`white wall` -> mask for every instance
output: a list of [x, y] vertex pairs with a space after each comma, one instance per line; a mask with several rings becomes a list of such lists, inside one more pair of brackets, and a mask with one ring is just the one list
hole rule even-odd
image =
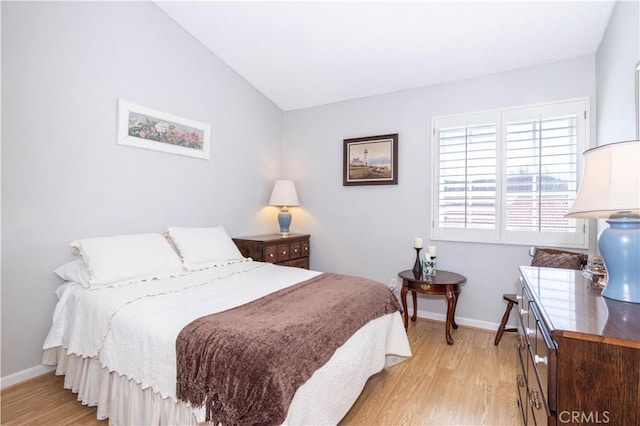
[[[295, 180], [302, 204], [294, 214], [293, 230], [309, 232], [312, 236], [311, 268], [361, 275], [387, 283], [401, 270], [411, 268], [416, 257], [412, 247], [413, 237], [425, 237], [425, 243], [438, 245], [438, 268], [459, 272], [469, 278], [459, 301], [457, 315], [462, 323], [491, 327], [500, 320], [504, 306], [501, 295], [517, 288], [518, 265], [529, 264], [528, 247], [520, 246], [442, 242], [429, 243], [430, 203], [431, 118], [435, 116], [589, 96], [593, 107], [595, 100], [595, 57], [590, 56], [553, 64], [528, 68], [501, 74], [285, 113], [284, 130], [284, 153], [285, 175]], [[343, 139], [399, 132], [399, 182], [397, 186], [364, 186], [346, 187], [342, 185]], [[418, 304], [424, 315], [440, 317], [446, 312], [443, 298], [428, 299], [422, 296]]]
[[[273, 180], [281, 173], [282, 111], [221, 62], [151, 2], [2, 2], [2, 378], [38, 365], [56, 299], [53, 291], [61, 282], [51, 271], [71, 258], [68, 243], [77, 238], [144, 232], [161, 232], [171, 225], [209, 226], [223, 224], [232, 236], [274, 231], [276, 210], [269, 214], [265, 208]], [[142, 105], [212, 124], [211, 161], [116, 145], [116, 116], [118, 96]]]
[[640, 60], [640, 2], [619, 1], [615, 7], [608, 26], [596, 56], [597, 96], [597, 145], [640, 138], [636, 133], [636, 127], [635, 104], [636, 100], [635, 77], [635, 68]]

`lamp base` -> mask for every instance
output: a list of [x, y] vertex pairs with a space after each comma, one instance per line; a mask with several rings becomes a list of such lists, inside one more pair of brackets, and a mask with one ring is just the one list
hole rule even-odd
[[633, 303], [640, 303], [640, 217], [636, 216], [630, 217], [614, 217], [605, 221], [611, 226], [603, 230], [598, 238], [598, 247], [603, 259], [608, 275], [607, 283], [602, 292], [602, 296], [615, 300]]
[[292, 220], [292, 216], [286, 207], [283, 207], [281, 211], [278, 215], [278, 221], [280, 228], [280, 236], [288, 236], [289, 234], [290, 225]]

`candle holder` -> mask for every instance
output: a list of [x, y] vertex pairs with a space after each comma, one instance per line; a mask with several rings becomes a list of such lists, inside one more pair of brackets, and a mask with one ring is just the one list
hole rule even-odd
[[416, 259], [412, 270], [415, 278], [419, 280], [422, 276], [423, 270], [422, 263], [420, 260], [419, 253], [421, 249], [422, 248], [415, 248], [416, 252]]

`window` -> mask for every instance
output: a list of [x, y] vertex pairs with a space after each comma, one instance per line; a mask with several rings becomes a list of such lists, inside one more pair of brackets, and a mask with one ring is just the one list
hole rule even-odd
[[564, 218], [576, 196], [583, 151], [587, 148], [587, 129], [588, 103], [586, 99], [447, 117], [433, 118], [433, 205], [432, 238], [445, 240], [521, 244], [543, 244], [561, 246], [586, 247], [588, 243], [588, 230], [586, 220]]

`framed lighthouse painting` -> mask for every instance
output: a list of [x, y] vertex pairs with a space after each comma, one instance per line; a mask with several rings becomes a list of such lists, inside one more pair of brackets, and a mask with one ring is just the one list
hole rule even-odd
[[384, 135], [344, 139], [343, 170], [343, 186], [366, 185], [396, 185], [398, 181], [398, 133]]

